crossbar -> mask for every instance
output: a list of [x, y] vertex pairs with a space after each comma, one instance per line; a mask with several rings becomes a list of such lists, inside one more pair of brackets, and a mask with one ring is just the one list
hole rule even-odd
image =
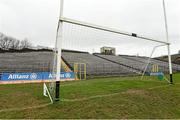
[[92, 28], [105, 31], [114, 33], [128, 36], [133, 37], [139, 38], [142, 39], [149, 41], [160, 43], [168, 45], [170, 45], [170, 43], [168, 42], [161, 41], [151, 38], [146, 37], [141, 35], [139, 35], [135, 33], [133, 33], [125, 32], [114, 29], [106, 27], [93, 24], [80, 21], [78, 21], [76, 20], [63, 17], [62, 18], [61, 16], [60, 21], [73, 24], [83, 26]]

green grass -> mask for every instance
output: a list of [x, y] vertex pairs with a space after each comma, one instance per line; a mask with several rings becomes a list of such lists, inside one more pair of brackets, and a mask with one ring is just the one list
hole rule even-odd
[[[180, 74], [176, 74], [174, 77], [175, 81], [175, 85], [168, 85], [166, 81], [160, 81], [156, 78], [150, 77], [146, 77], [142, 80], [140, 80], [140, 77], [124, 77], [102, 78], [81, 81], [65, 82], [61, 83], [61, 88], [60, 92], [61, 96], [61, 101], [51, 105], [45, 106], [47, 107], [17, 110], [26, 107], [43, 105], [49, 102], [48, 98], [42, 96], [42, 84], [32, 84], [10, 85], [0, 85], [0, 118], [19, 118], [17, 119], [24, 118], [26, 119], [31, 118], [50, 118], [48, 119], [59, 118], [106, 118], [110, 119], [121, 118], [158, 118], [156, 119], [165, 118], [180, 118]], [[4, 110], [10, 110], [12, 111], [1, 111]], [[14, 110], [11, 109], [18, 108]]]

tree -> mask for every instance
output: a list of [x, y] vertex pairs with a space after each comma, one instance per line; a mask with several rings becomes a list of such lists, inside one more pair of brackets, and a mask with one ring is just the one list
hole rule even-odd
[[9, 37], [2, 34], [0, 36], [0, 48], [4, 50], [15, 49], [19, 49], [20, 41], [15, 39], [16, 38]]
[[20, 41], [15, 39], [11, 42], [11, 47], [9, 48], [16, 50], [20, 49]]
[[1, 39], [0, 44], [0, 48], [4, 50], [8, 50], [10, 45], [11, 41], [7, 36], [2, 36]]
[[26, 37], [25, 39], [21, 41], [21, 46], [20, 44], [21, 48], [20, 46], [21, 49], [28, 48], [32, 47], [32, 45], [28, 40]]
[[28, 48], [32, 46], [30, 42], [29, 43], [28, 39], [25, 39], [21, 41], [16, 39], [12, 37], [7, 36], [1, 33], [0, 34], [0, 48], [3, 50], [10, 50], [11, 49], [16, 50], [26, 48]]
[[14, 50], [18, 50], [27, 48], [31, 48], [32, 46], [32, 45], [28, 40], [26, 37], [25, 39], [21, 41], [16, 39], [12, 37], [7, 36], [2, 33], [0, 33], [0, 49], [3, 50], [10, 50], [10, 49]]

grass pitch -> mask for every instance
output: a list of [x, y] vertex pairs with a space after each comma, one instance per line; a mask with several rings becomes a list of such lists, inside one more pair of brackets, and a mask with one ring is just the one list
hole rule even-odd
[[130, 118], [158, 118], [156, 119], [165, 118], [180, 118], [180, 74], [176, 74], [174, 77], [175, 81], [175, 85], [170, 85], [165, 81], [160, 81], [153, 77], [146, 77], [142, 80], [140, 80], [140, 77], [124, 77], [102, 78], [81, 81], [65, 82], [61, 83], [60, 93], [61, 95], [61, 101], [54, 104], [47, 104], [50, 100], [42, 95], [42, 91], [43, 87], [42, 84], [32, 84], [10, 85], [0, 85], [0, 118], [27, 118], [25, 119], [32, 118], [47, 118], [51, 119], [56, 118], [87, 118], [109, 118], [107, 119], [115, 118], [121, 119]]

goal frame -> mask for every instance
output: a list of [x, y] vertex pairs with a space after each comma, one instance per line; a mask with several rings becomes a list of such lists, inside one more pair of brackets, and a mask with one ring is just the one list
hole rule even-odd
[[57, 30], [57, 33], [55, 45], [55, 52], [57, 49], [56, 55], [57, 53], [57, 61], [56, 66], [57, 64], [56, 71], [56, 99], [58, 102], [59, 98], [59, 93], [60, 79], [60, 74], [58, 74], [62, 71], [60, 70], [61, 66], [61, 54], [62, 46], [63, 34], [62, 36], [63, 30], [63, 24], [64, 22], [87, 27], [96, 29], [109, 32], [118, 34], [133, 37], [138, 38], [144, 40], [153, 42], [160, 43], [167, 46], [168, 56], [169, 70], [170, 80], [170, 84], [173, 84], [172, 66], [171, 57], [170, 49], [170, 45], [171, 45], [169, 41], [168, 28], [167, 22], [166, 9], [165, 2], [166, 1], [162, 0], [163, 4], [164, 18], [165, 22], [166, 36], [166, 42], [155, 39], [141, 35], [135, 33], [125, 32], [118, 30], [106, 27], [93, 24], [76, 20], [64, 17], [63, 15], [64, 7], [64, 0], [60, 0], [60, 13]]

